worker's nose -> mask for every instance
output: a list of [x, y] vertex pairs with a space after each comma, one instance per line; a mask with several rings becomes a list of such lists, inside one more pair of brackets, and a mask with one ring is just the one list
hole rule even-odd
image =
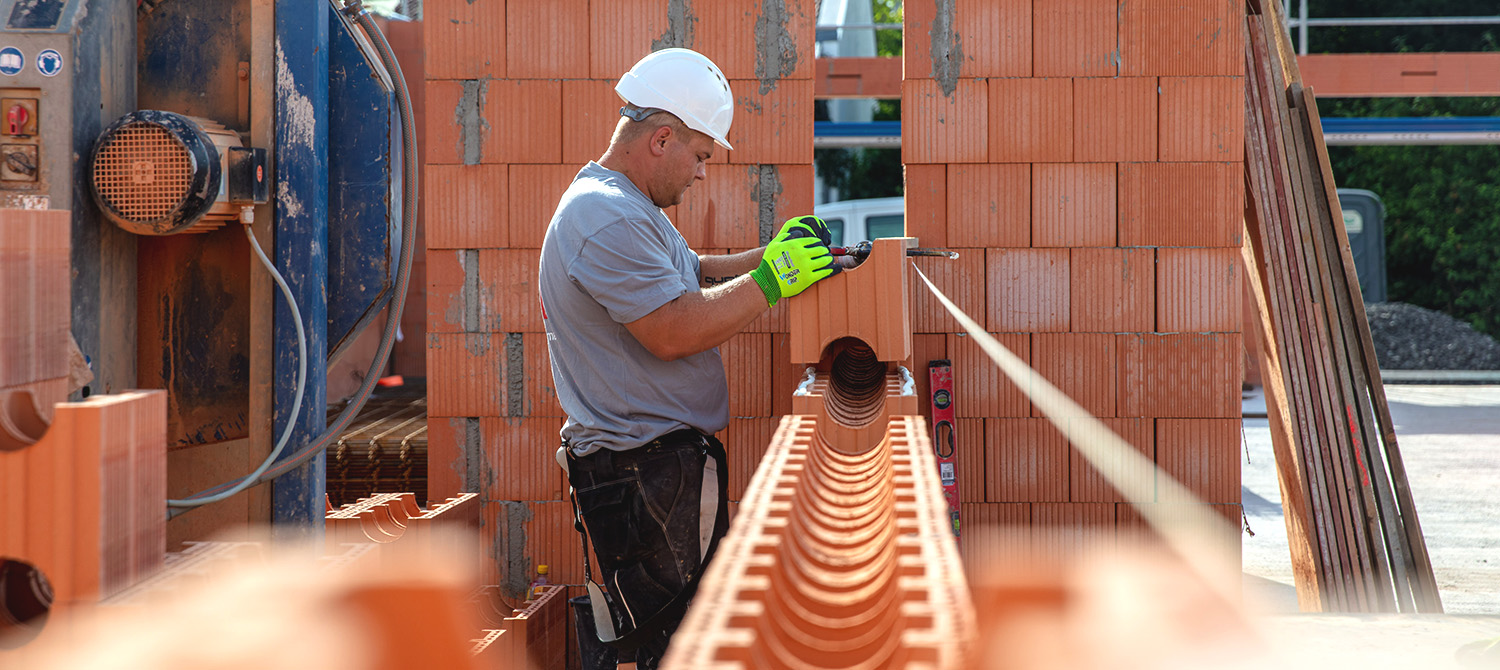
[[694, 180], [702, 180], [706, 179], [706, 162], [699, 161], [694, 176]]

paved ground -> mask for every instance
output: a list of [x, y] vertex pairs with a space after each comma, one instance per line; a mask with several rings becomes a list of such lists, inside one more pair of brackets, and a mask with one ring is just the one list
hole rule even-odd
[[[1388, 385], [1387, 394], [1421, 522], [1431, 556], [1447, 613], [1500, 615], [1500, 386], [1440, 386]], [[1244, 421], [1245, 457], [1242, 496], [1248, 523], [1255, 536], [1243, 537], [1246, 592], [1270, 611], [1296, 612], [1295, 596], [1267, 419], [1247, 417]], [[1247, 400], [1246, 413], [1253, 411], [1256, 399]]]

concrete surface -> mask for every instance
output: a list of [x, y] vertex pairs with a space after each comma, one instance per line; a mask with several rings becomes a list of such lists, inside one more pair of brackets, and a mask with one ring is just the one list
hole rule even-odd
[[[1444, 386], [1390, 385], [1386, 390], [1408, 476], [1446, 611], [1451, 614], [1500, 615], [1500, 386]], [[1296, 600], [1268, 424], [1265, 418], [1250, 418], [1255, 414], [1264, 414], [1264, 403], [1256, 391], [1245, 402], [1242, 496], [1247, 522], [1254, 535], [1242, 538], [1246, 594], [1268, 612], [1296, 612]], [[1489, 636], [1500, 635], [1500, 619], [1479, 618], [1479, 627], [1490, 630]]]

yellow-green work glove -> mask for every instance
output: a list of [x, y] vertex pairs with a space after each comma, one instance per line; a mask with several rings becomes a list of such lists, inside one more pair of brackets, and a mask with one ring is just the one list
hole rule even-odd
[[767, 246], [761, 264], [749, 274], [762, 290], [770, 306], [774, 306], [779, 299], [797, 295], [817, 281], [840, 272], [842, 268], [835, 262], [826, 245], [804, 229], [793, 229], [780, 235]]
[[832, 238], [831, 233], [826, 223], [818, 217], [810, 215], [792, 218], [786, 221], [774, 239], [785, 239], [792, 230], [803, 229], [815, 236], [826, 246], [832, 246]]

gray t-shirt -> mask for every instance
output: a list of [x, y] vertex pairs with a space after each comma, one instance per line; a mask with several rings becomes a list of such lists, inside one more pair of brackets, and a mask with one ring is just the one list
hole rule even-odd
[[560, 433], [581, 456], [602, 448], [621, 450], [632, 449], [673, 430], [690, 427], [712, 435], [728, 424], [728, 390], [722, 362], [717, 348], [669, 362], [652, 355], [623, 325], [646, 315], [687, 292], [698, 292], [699, 259], [662, 211], [624, 175], [591, 162], [581, 170], [565, 192], [544, 236], [539, 263], [539, 286], [555, 388], [567, 419]]

